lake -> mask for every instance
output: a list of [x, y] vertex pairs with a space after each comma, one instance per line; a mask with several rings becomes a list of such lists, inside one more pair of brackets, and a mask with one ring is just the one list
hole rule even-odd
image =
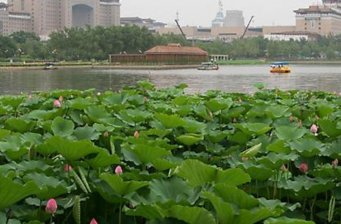
[[148, 80], [155, 84], [158, 88], [162, 88], [177, 85], [185, 82], [188, 86], [186, 92], [191, 93], [204, 92], [212, 89], [230, 92], [241, 92], [250, 93], [256, 90], [254, 83], [264, 83], [268, 89], [278, 88], [284, 90], [296, 89], [307, 90], [319, 90], [331, 92], [341, 92], [341, 65], [291, 65], [292, 73], [288, 74], [270, 74], [268, 65], [242, 65], [240, 66], [223, 66], [217, 71], [201, 71], [194, 69], [172, 70], [125, 70], [80, 68], [74, 69], [70, 68], [66, 69], [62, 68], [55, 70], [25, 70], [21, 69], [9, 70], [0, 70], [0, 94], [18, 94], [22, 92], [27, 93], [35, 91], [48, 91], [54, 89], [78, 89], [82, 90], [94, 88], [99, 91], [110, 90], [118, 90], [127, 85], [132, 85], [141, 80]]

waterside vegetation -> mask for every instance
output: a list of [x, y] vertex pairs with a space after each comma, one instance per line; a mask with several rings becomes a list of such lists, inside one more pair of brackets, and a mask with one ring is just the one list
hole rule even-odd
[[250, 224], [262, 222], [269, 224], [284, 224], [341, 223], [341, 194], [340, 190], [341, 168], [338, 163], [341, 158], [341, 96], [323, 92], [267, 90], [258, 84], [259, 90], [254, 95], [209, 91], [203, 94], [189, 95], [185, 93], [186, 84], [164, 89], [157, 89], [149, 82], [140, 82], [135, 86], [125, 88], [118, 92], [107, 91], [99, 94], [94, 91], [61, 90], [25, 95], [0, 97], [0, 215], [1, 223], [109, 223], [163, 223]]
[[186, 41], [182, 36], [171, 34], [163, 35], [155, 34], [145, 28], [140, 28], [136, 26], [129, 26], [127, 27], [117, 27], [73, 28], [60, 31], [51, 34], [48, 41], [41, 41], [35, 34], [22, 32], [13, 33], [10, 37], [0, 36], [0, 57], [1, 61], [8, 61], [12, 60], [22, 62], [53, 60], [64, 61], [89, 61], [93, 60], [97, 61], [108, 60], [108, 54], [141, 53], [156, 45], [162, 45], [170, 43], [179, 43], [184, 46], [189, 46], [194, 45], [202, 48], [210, 54], [220, 54], [229, 55], [231, 59], [253, 59], [272, 60], [276, 59], [291, 60], [341, 60], [341, 36], [320, 37], [315, 41], [271, 41], [258, 37], [255, 38], [237, 39], [228, 44], [218, 40], [211, 42], [193, 41]]

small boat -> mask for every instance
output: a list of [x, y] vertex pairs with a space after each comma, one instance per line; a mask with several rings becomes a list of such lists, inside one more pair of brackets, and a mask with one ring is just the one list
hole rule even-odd
[[201, 70], [218, 70], [219, 68], [218, 64], [211, 62], [203, 62], [205, 63], [201, 63], [201, 65], [196, 69]]
[[53, 63], [46, 63], [44, 68], [42, 69], [47, 70], [54, 70], [58, 68], [56, 67], [55, 66]]
[[274, 62], [271, 66], [270, 72], [273, 73], [290, 73], [291, 71], [290, 66], [289, 68], [289, 63], [287, 62]]

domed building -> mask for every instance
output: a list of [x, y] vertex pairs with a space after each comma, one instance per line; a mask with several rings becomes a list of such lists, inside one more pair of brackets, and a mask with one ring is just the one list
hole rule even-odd
[[215, 18], [212, 22], [212, 27], [222, 27], [224, 24], [224, 20], [225, 20], [224, 16], [223, 7], [222, 1], [220, 0], [219, 3], [219, 9], [218, 13], [217, 13]]

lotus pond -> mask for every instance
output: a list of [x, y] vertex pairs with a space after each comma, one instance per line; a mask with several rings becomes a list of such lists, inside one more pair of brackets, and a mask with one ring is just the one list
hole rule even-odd
[[94, 91], [58, 90], [27, 95], [0, 96], [0, 223], [16, 224], [21, 223], [79, 223], [175, 224], [180, 223], [201, 224], [251, 224], [255, 223], [280, 224], [341, 223], [341, 167], [337, 165], [341, 156], [341, 96], [323, 92], [269, 90], [261, 89], [252, 95], [214, 91], [192, 95], [186, 94], [184, 85], [159, 90], [147, 82], [140, 82], [135, 86], [125, 88], [118, 92], [109, 91], [100, 93]]

